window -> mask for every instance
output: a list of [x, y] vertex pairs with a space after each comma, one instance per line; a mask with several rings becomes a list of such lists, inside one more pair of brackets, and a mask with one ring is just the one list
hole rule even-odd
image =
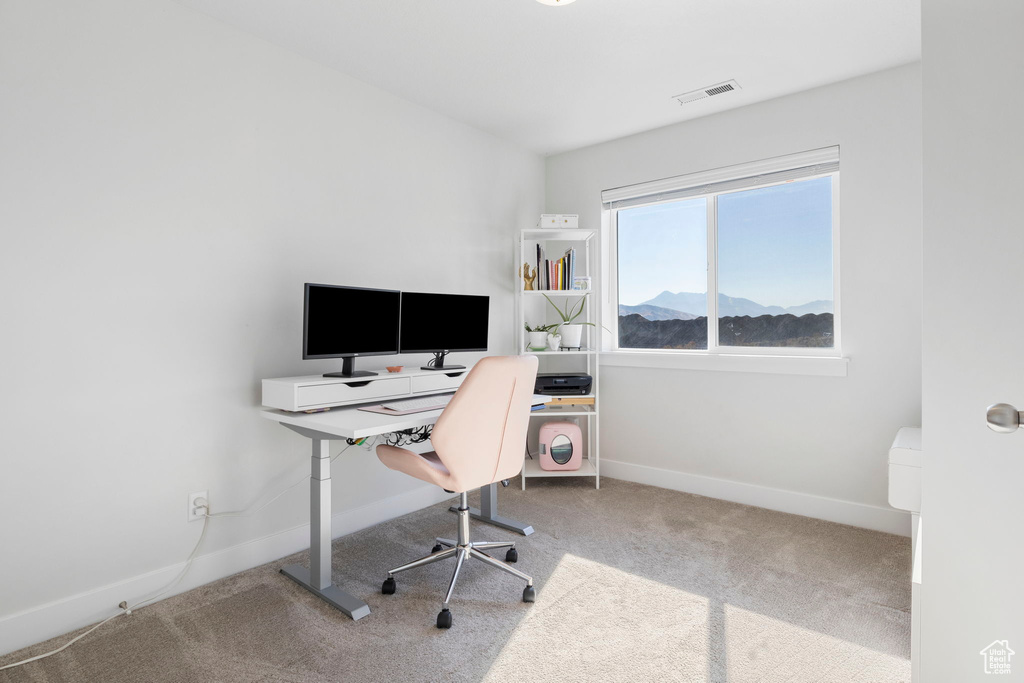
[[838, 199], [838, 147], [761, 162], [608, 191], [603, 194], [610, 230], [609, 285], [618, 323], [611, 335], [613, 350], [699, 351], [718, 354], [840, 356], [837, 271]]

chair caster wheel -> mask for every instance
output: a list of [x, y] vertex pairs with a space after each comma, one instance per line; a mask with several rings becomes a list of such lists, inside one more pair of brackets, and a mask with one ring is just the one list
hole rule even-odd
[[431, 548], [431, 553], [435, 553], [439, 552], [443, 550], [443, 546], [439, 543], [435, 545]]
[[516, 563], [518, 560], [518, 554], [517, 550], [513, 547], [508, 550], [505, 557], [505, 562], [510, 563]]
[[389, 595], [396, 593], [396, 582], [393, 577], [389, 577], [383, 582], [381, 590], [382, 594]]
[[531, 586], [527, 586], [523, 592], [523, 602], [530, 603], [534, 603], [536, 599], [536, 591], [535, 587]]
[[451, 627], [452, 623], [452, 614], [448, 608], [445, 608], [438, 614], [436, 624], [438, 628], [447, 629]]

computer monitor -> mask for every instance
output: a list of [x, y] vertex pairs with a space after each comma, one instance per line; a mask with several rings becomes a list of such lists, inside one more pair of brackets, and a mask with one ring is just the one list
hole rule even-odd
[[445, 356], [452, 351], [487, 351], [489, 296], [402, 292], [400, 349], [402, 353], [434, 353], [434, 359], [421, 369], [442, 371], [464, 369], [463, 365], [445, 365]]
[[354, 358], [358, 356], [398, 354], [399, 324], [401, 297], [400, 291], [306, 283], [304, 287], [303, 342], [303, 359], [343, 358], [343, 369], [339, 372], [325, 373], [324, 377], [349, 377], [372, 376], [379, 373], [354, 370]]

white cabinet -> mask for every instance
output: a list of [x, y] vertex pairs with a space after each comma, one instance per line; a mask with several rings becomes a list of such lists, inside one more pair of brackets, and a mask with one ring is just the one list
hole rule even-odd
[[406, 394], [410, 390], [410, 378], [386, 378], [360, 381], [356, 383], [333, 382], [322, 384], [300, 384], [295, 386], [295, 406], [300, 410], [325, 406], [364, 402], [377, 398]]
[[411, 377], [411, 391], [415, 394], [428, 394], [446, 391], [458, 388], [461, 384], [468, 370], [462, 371], [455, 371], [448, 373], [434, 371], [427, 375], [420, 375]]
[[[585, 373], [592, 377], [591, 391], [585, 396], [562, 396], [553, 404], [531, 414], [531, 427], [522, 474], [522, 485], [525, 490], [527, 478], [579, 476], [594, 477], [595, 487], [599, 487], [599, 359], [601, 320], [601, 308], [599, 298], [598, 274], [600, 234], [597, 230], [578, 229], [562, 230], [536, 228], [522, 230], [517, 244], [515, 270], [517, 280], [516, 341], [519, 352], [538, 356], [540, 364], [539, 373]], [[541, 423], [556, 419], [577, 422], [584, 436], [584, 457], [580, 469], [551, 471], [540, 469], [537, 435]], [[562, 322], [552, 304], [572, 310], [581, 300], [585, 301], [582, 315], [575, 321], [585, 323], [580, 346], [575, 348], [537, 351], [529, 349], [525, 325], [537, 326]], [[573, 289], [570, 277], [561, 281], [570, 289], [539, 289], [543, 283], [544, 263], [538, 264], [538, 245], [547, 261], [558, 261], [569, 251], [574, 252], [574, 276], [586, 289]], [[539, 267], [533, 290], [526, 290], [522, 271], [525, 263], [531, 271]]]

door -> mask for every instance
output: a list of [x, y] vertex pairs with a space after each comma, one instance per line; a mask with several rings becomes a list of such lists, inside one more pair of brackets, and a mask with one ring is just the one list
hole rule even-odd
[[1000, 680], [1024, 681], [1024, 430], [1002, 435], [986, 427], [986, 406], [1002, 401], [1024, 409], [1024, 97], [1019, 81], [1024, 69], [1024, 4], [1018, 0], [922, 0], [923, 42], [924, 181], [923, 480], [922, 499], [921, 680], [928, 683]]

